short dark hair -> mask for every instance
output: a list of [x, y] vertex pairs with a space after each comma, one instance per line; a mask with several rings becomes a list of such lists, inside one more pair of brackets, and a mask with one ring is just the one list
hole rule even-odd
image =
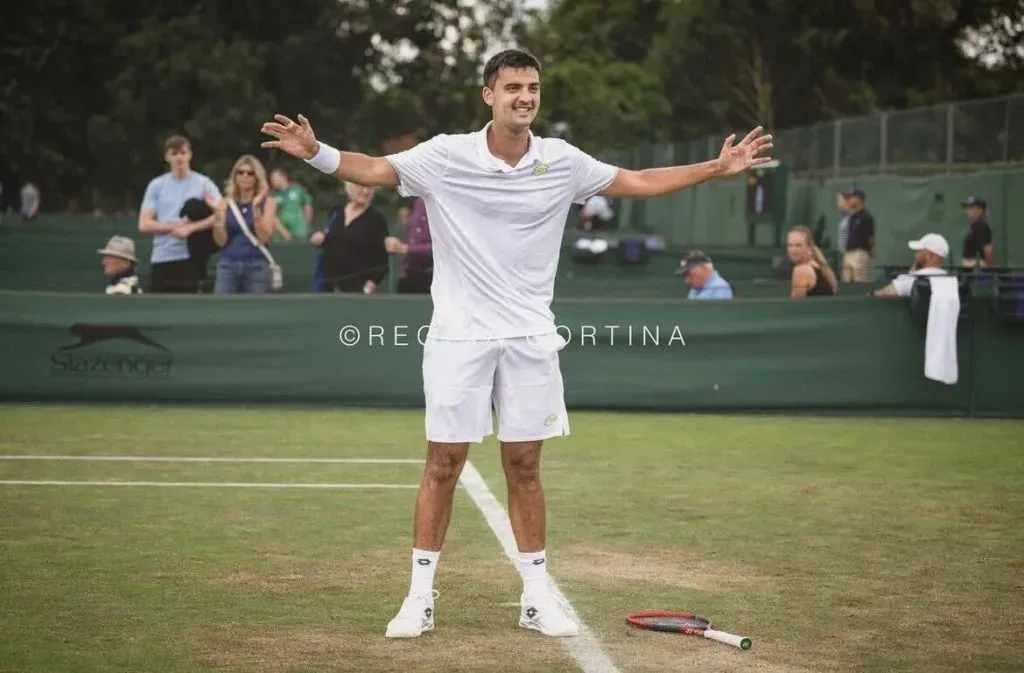
[[172, 135], [165, 140], [164, 147], [165, 152], [169, 150], [180, 151], [190, 147], [190, 143], [188, 139], [181, 135]]
[[505, 68], [520, 69], [534, 68], [538, 73], [542, 72], [539, 60], [531, 54], [525, 51], [517, 49], [509, 49], [500, 52], [491, 57], [486, 64], [483, 73], [484, 86], [492, 89], [501, 70]]

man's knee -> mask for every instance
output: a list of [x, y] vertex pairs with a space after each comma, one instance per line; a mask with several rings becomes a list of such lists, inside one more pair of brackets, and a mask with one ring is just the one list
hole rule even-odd
[[525, 486], [540, 483], [540, 454], [541, 442], [526, 442], [502, 444], [503, 465], [509, 482]]
[[454, 483], [458, 478], [465, 463], [468, 451], [468, 444], [448, 444], [429, 442], [425, 471], [425, 480], [440, 484]]

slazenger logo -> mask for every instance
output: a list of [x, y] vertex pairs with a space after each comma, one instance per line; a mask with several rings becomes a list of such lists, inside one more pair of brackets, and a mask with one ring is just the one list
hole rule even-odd
[[532, 171], [535, 176], [539, 176], [545, 174], [549, 168], [547, 164], [541, 164]]
[[69, 332], [77, 338], [79, 342], [60, 347], [62, 351], [78, 349], [87, 345], [112, 340], [122, 339], [153, 347], [169, 353], [169, 349], [145, 335], [141, 330], [163, 330], [168, 329], [163, 327], [149, 327], [118, 325], [104, 325], [75, 323], [69, 328]]
[[[51, 375], [66, 376], [144, 378], [164, 378], [170, 375], [173, 359], [170, 349], [148, 336], [145, 332], [169, 329], [164, 327], [129, 325], [75, 323], [68, 330], [77, 341], [59, 347], [50, 357]], [[138, 348], [128, 344], [135, 344], [157, 352], [137, 353]], [[101, 351], [102, 345], [108, 348]]]

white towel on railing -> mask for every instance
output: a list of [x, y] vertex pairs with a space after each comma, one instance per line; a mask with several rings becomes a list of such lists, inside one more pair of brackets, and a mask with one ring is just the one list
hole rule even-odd
[[930, 278], [931, 294], [928, 316], [925, 350], [925, 376], [929, 379], [952, 385], [958, 381], [957, 329], [960, 311], [959, 282], [955, 276], [936, 276]]

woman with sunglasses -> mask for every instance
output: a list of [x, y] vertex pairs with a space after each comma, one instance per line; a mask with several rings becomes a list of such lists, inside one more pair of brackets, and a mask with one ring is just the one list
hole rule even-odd
[[[243, 155], [235, 163], [222, 200], [217, 204], [213, 232], [214, 240], [221, 249], [214, 288], [214, 294], [266, 293], [271, 288], [271, 271], [269, 262], [261, 249], [252, 241], [253, 237], [265, 247], [274, 232], [277, 217], [275, 200], [267, 198], [270, 192], [266, 172], [260, 161], [252, 155]], [[249, 232], [243, 231], [242, 224]]]

